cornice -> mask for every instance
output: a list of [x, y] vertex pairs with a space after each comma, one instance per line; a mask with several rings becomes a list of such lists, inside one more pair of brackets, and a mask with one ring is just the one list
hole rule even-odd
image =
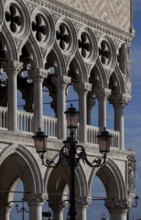
[[134, 35], [133, 33], [129, 33], [124, 31], [121, 29], [115, 27], [100, 20], [99, 20], [96, 18], [86, 14], [85, 13], [78, 10], [74, 9], [69, 6], [67, 6], [60, 2], [56, 0], [47, 0], [49, 1], [43, 0], [26, 0], [26, 2], [37, 5], [38, 6], [47, 8], [50, 12], [58, 14], [67, 18], [74, 22], [80, 23], [100, 32], [104, 33], [106, 36], [106, 34], [118, 39], [122, 40], [120, 41], [125, 41], [129, 44]]

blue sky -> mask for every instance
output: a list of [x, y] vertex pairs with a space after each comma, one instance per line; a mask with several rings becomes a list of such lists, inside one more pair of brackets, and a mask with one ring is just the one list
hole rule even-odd
[[[131, 73], [132, 93], [132, 99], [125, 109], [125, 145], [127, 149], [131, 148], [132, 149], [136, 152], [137, 164], [137, 193], [141, 198], [141, 0], [133, 0], [134, 2], [134, 8], [133, 6], [134, 13], [134, 17], [133, 21], [134, 21], [135, 36], [132, 41], [131, 50]], [[130, 210], [131, 219], [129, 220], [133, 220], [133, 214], [135, 219], [136, 220], [137, 215], [138, 213], [138, 217], [141, 217], [141, 201], [140, 204], [138, 208]], [[97, 207], [100, 206], [98, 203], [94, 203], [89, 210], [90, 213], [89, 216], [91, 220], [93, 212], [96, 212]], [[17, 219], [20, 220], [21, 216], [22, 215], [11, 213], [11, 220]], [[104, 206], [101, 210], [101, 213], [96, 218], [100, 218], [101, 214], [105, 212]], [[102, 187], [102, 184], [101, 187], [102, 191], [104, 191]], [[29, 219], [25, 218], [25, 220]]]

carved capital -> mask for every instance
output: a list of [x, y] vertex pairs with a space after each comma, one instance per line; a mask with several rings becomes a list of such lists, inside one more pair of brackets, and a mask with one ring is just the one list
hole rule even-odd
[[52, 76], [52, 81], [58, 88], [62, 88], [64, 86], [65, 87], [71, 83], [71, 78], [67, 76], [54, 76], [53, 78]]
[[3, 66], [6, 72], [9, 76], [13, 75], [17, 75], [18, 73], [22, 71], [23, 67], [23, 63], [16, 61], [7, 61], [9, 62], [5, 62]]
[[95, 91], [96, 97], [100, 100], [104, 100], [108, 98], [111, 94], [111, 90], [110, 90], [106, 88], [102, 88], [100, 89], [99, 89]]
[[92, 90], [92, 84], [85, 82], [83, 83], [76, 83], [74, 84], [75, 90], [79, 93], [87, 93], [87, 92]]
[[87, 204], [91, 204], [89, 203], [93, 200], [92, 199], [91, 197], [80, 197], [77, 202], [77, 207], [83, 207], [89, 205]]
[[114, 104], [115, 106], [119, 105], [119, 106], [123, 105], [123, 106], [127, 104], [128, 104], [129, 100], [130, 102], [131, 96], [128, 94], [117, 94], [115, 95], [111, 95], [109, 100], [111, 104]]
[[33, 80], [34, 81], [42, 79], [43, 80], [45, 78], [47, 78], [48, 74], [47, 70], [39, 68], [35, 69], [33, 69], [29, 71], [29, 74]]
[[50, 201], [49, 199], [49, 208], [50, 206], [53, 211], [58, 211], [62, 210], [66, 207], [67, 203], [67, 201], [59, 201], [56, 199], [57, 200], [52, 200]]
[[127, 199], [118, 199], [112, 198], [114, 199], [109, 199], [105, 200], [105, 205], [109, 210], [111, 212], [116, 212], [114, 211], [119, 212], [123, 212], [128, 211], [128, 209], [130, 205], [130, 201]]
[[29, 206], [34, 206], [41, 203], [41, 204], [45, 201], [46, 197], [45, 195], [41, 194], [31, 194], [27, 195], [28, 194], [24, 195], [24, 200], [27, 201]]

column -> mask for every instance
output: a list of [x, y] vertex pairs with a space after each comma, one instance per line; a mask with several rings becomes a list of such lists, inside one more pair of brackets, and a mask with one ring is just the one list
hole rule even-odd
[[57, 88], [57, 110], [58, 126], [58, 138], [61, 139], [65, 139], [66, 137], [66, 130], [65, 115], [64, 113], [66, 109], [65, 100], [66, 94], [66, 90], [67, 86], [71, 83], [71, 78], [66, 76], [57, 76], [52, 79], [52, 82], [55, 83], [55, 84]]
[[6, 207], [5, 210], [5, 220], [10, 220], [10, 217], [11, 207]]
[[30, 195], [26, 195], [25, 198], [25, 199], [28, 203], [29, 209], [29, 220], [42, 220], [42, 208], [45, 197], [44, 195], [40, 194], [34, 194]]
[[22, 64], [16, 61], [11, 61], [7, 63], [7, 67], [5, 69], [8, 76], [8, 130], [15, 131], [17, 130], [17, 76], [19, 72], [20, 72], [22, 68]]
[[110, 199], [106, 200], [105, 204], [108, 209], [109, 209], [110, 215], [110, 220], [127, 220], [127, 214], [129, 206], [129, 203], [127, 199]]
[[40, 127], [42, 131], [43, 129], [42, 117], [43, 115], [43, 106], [42, 89], [42, 85], [45, 77], [47, 77], [47, 70], [42, 69], [38, 68], [40, 69], [35, 69], [30, 71], [30, 74], [33, 80], [34, 86], [34, 132], [37, 132]]
[[106, 88], [102, 88], [98, 90], [96, 90], [95, 94], [96, 92], [96, 96], [98, 99], [98, 124], [100, 131], [103, 130], [104, 127], [106, 127], [106, 103], [107, 99], [110, 95], [111, 94], [111, 90], [110, 90]]
[[90, 83], [84, 82], [86, 83], [77, 83], [75, 84], [75, 88], [79, 95], [79, 112], [80, 110], [79, 121], [80, 125], [79, 126], [79, 140], [82, 144], [82, 142], [85, 143], [87, 142], [87, 131], [86, 127], [87, 123], [87, 94], [89, 90], [90, 92], [92, 87]]
[[63, 220], [63, 211], [65, 206], [65, 202], [61, 201], [58, 201], [57, 198], [55, 201], [51, 200], [50, 202], [49, 200], [49, 207], [52, 209], [53, 217], [52, 219], [55, 220]]
[[92, 120], [91, 119], [91, 113], [92, 109], [95, 105], [96, 103], [95, 98], [93, 98], [92, 94], [89, 94], [87, 97], [87, 124], [90, 125], [91, 125]]
[[79, 219], [83, 220], [87, 220], [87, 209], [89, 202], [90, 204], [91, 198], [89, 197], [90, 198], [86, 197], [84, 198], [80, 198], [78, 202], [77, 203], [77, 213], [76, 220], [81, 220]]
[[117, 132], [118, 130], [120, 134], [120, 141], [119, 145], [121, 150], [124, 150], [124, 108], [126, 104], [127, 104], [131, 97], [129, 95], [119, 94], [117, 95], [112, 95], [112, 98], [111, 98], [114, 108], [114, 128]]

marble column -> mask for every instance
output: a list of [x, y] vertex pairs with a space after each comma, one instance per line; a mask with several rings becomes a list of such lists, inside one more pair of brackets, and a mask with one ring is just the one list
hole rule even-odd
[[75, 88], [79, 95], [79, 113], [80, 111], [79, 120], [79, 141], [85, 143], [87, 142], [87, 131], [86, 127], [87, 123], [87, 94], [89, 90], [90, 92], [92, 87], [90, 83], [84, 82], [86, 83], [77, 83], [75, 84]]
[[56, 85], [57, 89], [57, 110], [58, 126], [58, 130], [57, 128], [58, 133], [58, 137], [59, 139], [63, 139], [63, 141], [66, 137], [66, 130], [67, 132], [66, 125], [65, 115], [64, 113], [66, 109], [65, 101], [66, 93], [66, 89], [69, 84], [70, 84], [71, 80], [71, 78], [67, 76], [58, 76], [53, 78], [52, 77], [52, 82]]
[[110, 220], [127, 220], [127, 214], [129, 207], [129, 201], [126, 199], [110, 199], [106, 200], [105, 204], [108, 209], [109, 209], [110, 215]]
[[119, 146], [121, 150], [124, 150], [124, 110], [125, 106], [129, 101], [131, 97], [128, 95], [123, 94], [119, 94], [115, 95], [111, 95], [113, 96], [109, 99], [113, 101], [110, 103], [112, 103], [114, 107], [114, 128], [117, 132], [118, 130], [120, 134], [120, 141]]
[[42, 220], [42, 209], [43, 203], [45, 198], [44, 195], [40, 194], [34, 194], [30, 195], [26, 195], [24, 199], [27, 201], [29, 208], [29, 220]]
[[76, 220], [81, 220], [79, 219], [83, 220], [87, 220], [87, 209], [88, 205], [91, 201], [91, 198], [90, 197], [86, 197], [84, 198], [80, 198], [78, 202], [77, 200], [77, 213]]
[[52, 198], [50, 202], [49, 200], [49, 207], [52, 209], [53, 217], [52, 219], [55, 220], [63, 220], [63, 211], [65, 206], [65, 202], [61, 201], [60, 201], [57, 199], [53, 201]]
[[7, 68], [6, 66], [5, 70], [8, 76], [8, 130], [15, 131], [17, 130], [17, 76], [19, 72], [20, 72], [22, 68], [22, 64], [20, 62], [16, 61], [9, 61], [7, 64]]
[[104, 127], [106, 127], [106, 114], [107, 116], [106, 107], [106, 103], [107, 99], [110, 95], [111, 94], [111, 90], [110, 90], [106, 88], [102, 88], [98, 90], [97, 89], [95, 93], [97, 98], [98, 98], [98, 124], [100, 131], [103, 130]]
[[42, 86], [44, 79], [45, 78], [46, 78], [48, 74], [47, 75], [47, 70], [42, 69], [38, 68], [40, 69], [35, 69], [30, 71], [30, 74], [33, 80], [34, 86], [34, 132], [37, 132], [40, 127], [42, 131], [43, 129], [42, 117], [43, 115], [43, 103], [42, 90]]

